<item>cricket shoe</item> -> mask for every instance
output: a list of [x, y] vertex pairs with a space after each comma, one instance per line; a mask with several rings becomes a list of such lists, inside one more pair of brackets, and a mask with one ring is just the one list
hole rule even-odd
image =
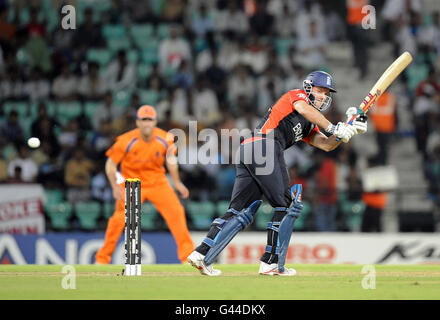
[[199, 270], [199, 272], [203, 275], [214, 276], [218, 276], [221, 274], [221, 270], [215, 269], [210, 265], [209, 266], [205, 264], [204, 260], [205, 256], [196, 251], [194, 251], [187, 257], [187, 262], [197, 269]]
[[262, 262], [260, 263], [259, 274], [262, 275], [268, 275], [272, 276], [276, 275], [283, 276], [292, 276], [296, 275], [296, 270], [292, 268], [285, 268], [283, 272], [278, 271], [278, 264], [276, 263], [269, 264]]

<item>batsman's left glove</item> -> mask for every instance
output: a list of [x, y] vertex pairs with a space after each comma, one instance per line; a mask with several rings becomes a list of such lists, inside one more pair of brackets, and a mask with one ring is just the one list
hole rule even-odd
[[[363, 114], [359, 114], [353, 121], [351, 124], [356, 130], [356, 134], [360, 134], [365, 133], [367, 132], [368, 126], [367, 122], [368, 118], [366, 114], [364, 112]], [[346, 112], [347, 118], [347, 122], [355, 115], [357, 114], [357, 108], [353, 107], [349, 107]]]

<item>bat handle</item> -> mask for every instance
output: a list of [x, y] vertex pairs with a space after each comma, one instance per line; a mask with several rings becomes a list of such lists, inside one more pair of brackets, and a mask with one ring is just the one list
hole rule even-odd
[[[352, 117], [348, 122], [345, 123], [351, 125], [355, 119], [360, 115], [357, 114], [353, 116]], [[338, 142], [341, 140], [338, 136], [336, 139], [337, 143]]]

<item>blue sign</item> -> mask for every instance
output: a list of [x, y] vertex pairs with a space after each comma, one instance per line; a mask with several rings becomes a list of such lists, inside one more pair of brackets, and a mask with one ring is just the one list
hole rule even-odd
[[[105, 234], [103, 232], [91, 233], [86, 233], [77, 232], [73, 233], [57, 233], [41, 235], [28, 235], [0, 234], [0, 264], [94, 264], [96, 252], [103, 246]], [[142, 264], [167, 264], [180, 263], [177, 254], [177, 247], [174, 239], [170, 233], [164, 232], [142, 233]], [[123, 235], [117, 244], [113, 254], [111, 263], [116, 264], [124, 264], [124, 242]]]

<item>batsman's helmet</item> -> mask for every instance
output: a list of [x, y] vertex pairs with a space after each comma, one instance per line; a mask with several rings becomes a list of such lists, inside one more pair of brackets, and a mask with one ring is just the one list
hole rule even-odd
[[323, 71], [314, 71], [308, 74], [306, 78], [303, 82], [303, 86], [304, 90], [308, 95], [310, 99], [311, 104], [316, 108], [321, 111], [326, 110], [330, 105], [332, 100], [331, 96], [327, 96], [326, 101], [318, 108], [314, 103], [315, 97], [311, 94], [313, 86], [317, 86], [327, 88], [329, 89], [330, 93], [335, 93], [337, 92], [334, 87], [333, 77], [329, 74]]

